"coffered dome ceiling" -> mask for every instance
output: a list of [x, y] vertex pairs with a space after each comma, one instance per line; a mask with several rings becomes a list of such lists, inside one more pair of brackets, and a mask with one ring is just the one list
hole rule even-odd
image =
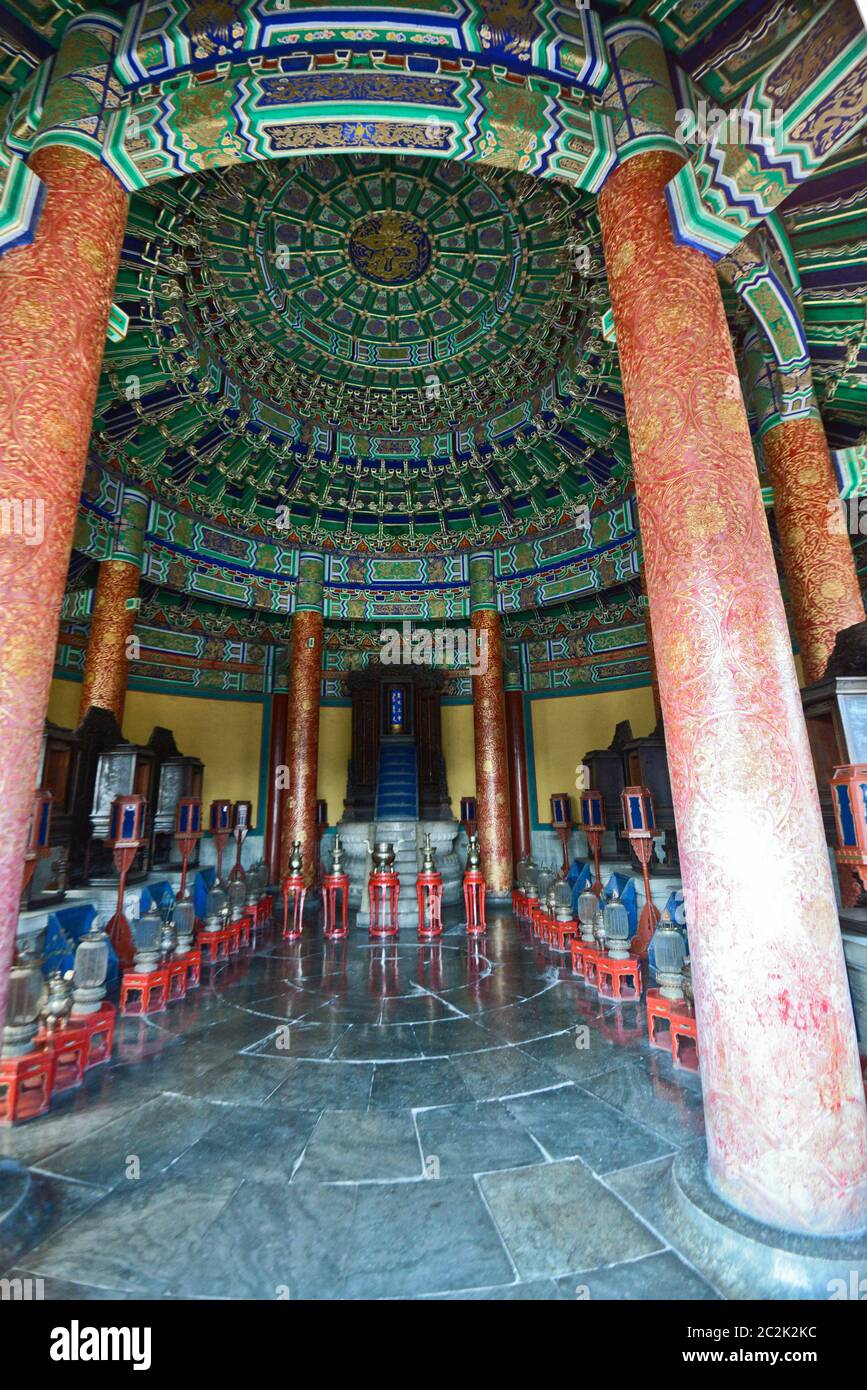
[[239, 167], [160, 188], [133, 201], [116, 298], [132, 320], [125, 340], [108, 348], [94, 431], [96, 455], [157, 486], [162, 495], [238, 526], [310, 542], [411, 549], [490, 540], [558, 524], [584, 501], [621, 492], [629, 457], [614, 347], [602, 338], [600, 319], [608, 304], [593, 203], [565, 187], [452, 162], [361, 154]]

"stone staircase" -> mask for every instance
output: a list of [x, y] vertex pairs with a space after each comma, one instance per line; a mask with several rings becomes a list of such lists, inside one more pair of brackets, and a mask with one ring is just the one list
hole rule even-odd
[[416, 750], [414, 742], [410, 740], [382, 740], [380, 750], [375, 813], [378, 822], [398, 822], [416, 820], [418, 813], [418, 796]]

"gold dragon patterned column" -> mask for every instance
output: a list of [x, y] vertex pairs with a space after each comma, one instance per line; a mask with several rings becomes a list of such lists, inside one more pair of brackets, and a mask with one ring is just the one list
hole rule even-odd
[[835, 525], [839, 512], [839, 493], [822, 420], [805, 417], [780, 423], [766, 433], [762, 441], [769, 478], [774, 491], [774, 508], [793, 617], [807, 685], [822, 678], [838, 635], [845, 628], [864, 621], [865, 615], [850, 538], [843, 526]]
[[[850, 998], [822, 821], [791, 649], [743, 399], [716, 270], [700, 252], [674, 243], [664, 190], [684, 158], [675, 145], [638, 139], [634, 127], [598, 202], [625, 400], [690, 937], [711, 1183], [725, 1200], [757, 1220], [813, 1235], [852, 1233], [867, 1223], [867, 1116]], [[665, 125], [665, 101], [643, 106]], [[628, 36], [614, 59], [634, 61]], [[660, 47], [658, 86], [668, 81]], [[674, 99], [668, 91], [668, 121], [675, 120]]]
[[477, 821], [483, 868], [489, 893], [494, 897], [507, 897], [512, 890], [513, 876], [504, 692], [502, 626], [496, 603], [493, 553], [477, 552], [470, 557], [470, 597], [471, 619], [479, 659], [477, 673], [472, 676], [477, 816]]
[[92, 706], [109, 710], [121, 727], [126, 696], [130, 645], [139, 605], [139, 587], [149, 503], [146, 494], [124, 484], [117, 532], [113, 541], [111, 556], [100, 563], [87, 649], [79, 716], [81, 722]]
[[320, 696], [323, 638], [323, 589], [324, 561], [321, 552], [305, 551], [300, 553], [297, 598], [291, 634], [286, 746], [289, 786], [283, 813], [281, 874], [285, 873], [292, 842], [301, 841], [305, 876], [308, 886], [312, 885], [317, 832], [316, 821]]
[[774, 496], [773, 505], [792, 613], [806, 684], [821, 680], [840, 631], [866, 619], [851, 543], [841, 509], [838, 486], [823, 425], [809, 381], [795, 414], [768, 348], [763, 347], [758, 330], [752, 329], [744, 337], [742, 361], [748, 403], [756, 419], [757, 433]]
[[33, 245], [7, 253], [0, 261], [0, 498], [3, 515], [32, 520], [31, 528], [2, 527], [0, 538], [0, 1025], [3, 1017], [9, 965], [14, 944], [23, 871], [23, 855], [55, 655], [60, 613], [92, 422], [92, 417], [127, 211], [127, 195], [107, 169], [82, 150], [52, 146], [35, 153], [30, 164], [45, 186], [45, 202]]

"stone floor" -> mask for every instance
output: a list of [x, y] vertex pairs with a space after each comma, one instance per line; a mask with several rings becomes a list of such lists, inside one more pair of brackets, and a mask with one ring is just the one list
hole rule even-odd
[[312, 922], [298, 946], [277, 939], [153, 1021], [127, 1020], [121, 1027], [112, 1066], [92, 1071], [83, 1088], [37, 1121], [0, 1133], [0, 1153], [30, 1166], [35, 1202], [0, 1240], [0, 1272], [42, 1277], [46, 1298], [231, 1298], [715, 1299], [719, 1293], [653, 1226], [654, 1194], [679, 1148], [698, 1142], [703, 1132], [700, 1082], [647, 1046], [643, 1007], [608, 1005], [537, 949], [507, 911], [493, 918], [482, 948], [474, 956], [461, 927], [451, 926], [437, 947], [421, 947], [409, 930], [395, 946], [371, 948], [363, 932], [326, 951]]

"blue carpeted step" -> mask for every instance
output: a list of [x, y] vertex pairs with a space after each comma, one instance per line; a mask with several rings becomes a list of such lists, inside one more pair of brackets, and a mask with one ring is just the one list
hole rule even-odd
[[418, 804], [416, 756], [414, 745], [394, 745], [383, 743], [380, 749], [376, 803], [376, 816], [382, 819], [413, 819], [418, 815]]

